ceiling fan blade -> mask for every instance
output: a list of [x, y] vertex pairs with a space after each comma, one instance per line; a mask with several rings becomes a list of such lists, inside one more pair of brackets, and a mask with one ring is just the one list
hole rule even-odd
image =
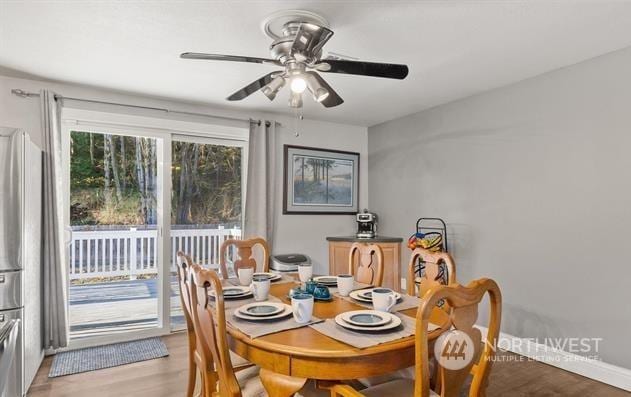
[[318, 81], [320, 85], [328, 91], [329, 94], [323, 101], [319, 102], [324, 106], [328, 108], [337, 106], [345, 102], [322, 77], [317, 73], [312, 71], [304, 72], [310, 75]]
[[292, 56], [299, 52], [307, 57], [317, 57], [325, 43], [329, 40], [333, 33], [330, 29], [317, 25], [309, 23], [302, 23], [299, 27], [292, 45], [291, 52]]
[[407, 65], [382, 63], [376, 63], [359, 61], [339, 60], [324, 60], [312, 67], [319, 71], [326, 72], [348, 74], [397, 79], [403, 79], [407, 76], [409, 71]]
[[258, 79], [229, 96], [226, 100], [233, 101], [241, 100], [252, 94], [271, 82], [274, 77], [279, 73], [282, 73], [282, 71], [274, 71]]
[[186, 59], [209, 60], [226, 61], [243, 62], [265, 64], [272, 64], [282, 66], [282, 64], [275, 60], [271, 59], [254, 57], [242, 56], [227, 55], [221, 54], [209, 54], [203, 53], [185, 52], [180, 55], [180, 58]]

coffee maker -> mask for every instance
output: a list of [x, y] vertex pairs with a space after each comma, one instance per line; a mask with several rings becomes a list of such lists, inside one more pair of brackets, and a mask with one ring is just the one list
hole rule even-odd
[[363, 212], [356, 215], [357, 229], [356, 237], [359, 238], [367, 238], [367, 239], [376, 237], [377, 233], [377, 215], [374, 213], [368, 212], [368, 210], [364, 208]]

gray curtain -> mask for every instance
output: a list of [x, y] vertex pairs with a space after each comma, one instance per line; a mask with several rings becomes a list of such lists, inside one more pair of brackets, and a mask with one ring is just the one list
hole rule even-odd
[[68, 342], [68, 321], [67, 308], [66, 261], [67, 255], [64, 234], [63, 184], [61, 166], [61, 134], [60, 121], [61, 105], [56, 102], [53, 92], [43, 89], [40, 93], [41, 109], [41, 123], [44, 141], [43, 188], [43, 234], [44, 312], [44, 340], [45, 348], [55, 349], [67, 346]]
[[275, 209], [276, 197], [276, 122], [271, 122], [261, 121], [260, 125], [256, 122], [251, 123], [249, 139], [247, 177], [244, 222], [244, 238], [261, 237], [267, 240], [270, 250], [273, 246]]

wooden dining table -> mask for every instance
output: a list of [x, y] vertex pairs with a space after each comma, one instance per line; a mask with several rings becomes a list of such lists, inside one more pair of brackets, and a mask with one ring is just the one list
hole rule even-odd
[[[261, 380], [270, 397], [289, 397], [300, 390], [310, 378], [323, 384], [382, 375], [414, 365], [415, 359], [415, 340], [413, 336], [363, 349], [359, 349], [327, 336], [307, 326], [271, 334], [256, 338], [251, 338], [228, 323], [230, 349], [261, 368], [260, 374]], [[333, 318], [340, 313], [365, 308], [335, 295], [331, 302], [315, 302], [313, 315], [321, 319]], [[449, 328], [450, 321], [447, 313], [436, 307], [429, 321], [441, 328], [429, 332], [430, 341], [434, 340]], [[291, 304], [288, 294], [290, 289], [300, 284], [289, 282], [280, 284], [272, 284], [270, 294], [280, 299], [285, 303]], [[400, 312], [413, 317], [416, 316], [416, 308]]]

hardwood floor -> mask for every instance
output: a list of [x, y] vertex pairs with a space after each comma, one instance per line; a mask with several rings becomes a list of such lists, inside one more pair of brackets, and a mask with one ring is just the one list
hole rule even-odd
[[[47, 378], [52, 358], [47, 356], [28, 393], [29, 397], [81, 397], [85, 396], [96, 397], [106, 396], [111, 397], [131, 397], [135, 396], [168, 397], [184, 396], [187, 372], [187, 359], [186, 338], [183, 332], [162, 338], [171, 354], [167, 358], [152, 360], [103, 370], [56, 378]], [[491, 372], [490, 383], [487, 393], [489, 397], [563, 396], [618, 397], [630, 397], [631, 393], [540, 363], [527, 360], [511, 353], [502, 353], [502, 361], [495, 363]]]

